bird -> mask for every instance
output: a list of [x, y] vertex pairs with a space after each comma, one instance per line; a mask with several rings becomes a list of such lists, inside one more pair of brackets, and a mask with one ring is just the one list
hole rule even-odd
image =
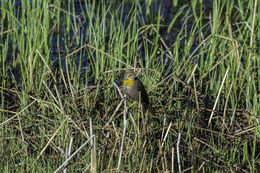
[[153, 114], [154, 112], [151, 107], [149, 101], [148, 95], [146, 90], [143, 84], [136, 76], [133, 70], [127, 70], [124, 75], [123, 88], [123, 92], [126, 96], [128, 98], [138, 102], [139, 104], [139, 98], [141, 98], [141, 100], [140, 102], [142, 106], [142, 109], [143, 113], [147, 113], [145, 112], [148, 111]]

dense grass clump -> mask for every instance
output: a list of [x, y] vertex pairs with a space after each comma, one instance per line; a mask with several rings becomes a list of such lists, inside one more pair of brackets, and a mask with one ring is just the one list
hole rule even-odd
[[[82, 1], [29, 1], [21, 0], [21, 2], [10, 1], [0, 2], [0, 157], [0, 172], [51, 172], [63, 170], [70, 172], [187, 172], [257, 172], [260, 168], [260, 130], [259, 126], [260, 104], [260, 78], [259, 27], [260, 19], [258, 1], [249, 0], [201, 2], [155, 1], [92, 2], [88, 0]], [[130, 100], [124, 101], [120, 95], [123, 74], [128, 69], [134, 69], [147, 89], [152, 107], [157, 111], [155, 115], [143, 114], [136, 103]]]

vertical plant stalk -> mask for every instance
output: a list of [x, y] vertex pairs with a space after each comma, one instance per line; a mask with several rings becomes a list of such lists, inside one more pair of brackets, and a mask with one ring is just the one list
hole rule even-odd
[[212, 111], [211, 114], [208, 124], [209, 127], [210, 124], [212, 119], [216, 106], [219, 99], [220, 94], [223, 86], [229, 70], [229, 68], [227, 68], [226, 72], [223, 79], [218, 93], [214, 106]]
[[120, 169], [121, 160], [123, 149], [124, 140], [127, 128], [127, 119], [125, 119], [124, 124], [124, 128], [122, 138], [120, 150], [119, 157], [118, 165], [117, 170], [118, 173]]
[[[65, 158], [65, 160], [68, 160], [69, 156], [70, 157], [72, 145], [73, 139], [73, 137], [71, 137], [70, 141], [69, 146], [66, 147]], [[65, 166], [64, 164], [65, 168], [64, 170], [63, 173], [67, 173], [67, 168], [68, 162], [66, 162]]]
[[194, 74], [192, 74], [194, 86], [194, 92], [196, 104], [197, 110], [198, 112], [198, 116], [200, 114], [200, 110], [198, 98], [197, 94], [196, 83]]
[[174, 147], [172, 147], [172, 159], [171, 172], [174, 173]]
[[30, 83], [30, 90], [33, 91], [34, 91], [34, 87], [33, 76], [33, 63], [32, 65], [33, 60], [33, 56], [34, 52], [30, 55], [29, 56], [29, 69]]
[[256, 12], [257, 4], [257, 0], [255, 0], [254, 11], [253, 15], [253, 19], [251, 28], [252, 30], [251, 31], [250, 42], [249, 57], [249, 59], [252, 55], [253, 46], [254, 36], [254, 30], [255, 22]]
[[177, 145], [176, 143], [177, 147], [176, 145], [177, 151], [177, 158], [178, 164], [179, 172], [182, 172], [181, 169], [180, 157], [179, 148], [180, 141], [181, 137], [181, 133], [179, 133], [178, 136]]
[[163, 146], [165, 142], [168, 135], [170, 129], [172, 125], [172, 122], [171, 122], [168, 127], [165, 135], [162, 142], [161, 148], [163, 148]]
[[96, 161], [96, 142], [95, 135], [93, 135], [93, 129], [92, 122], [92, 118], [90, 118], [90, 136], [94, 136], [90, 142], [91, 142], [91, 171], [92, 173], [96, 173], [97, 172]]
[[[126, 102], [126, 98], [124, 101], [124, 128], [122, 137], [120, 150], [118, 163], [117, 172], [119, 172], [120, 168], [121, 160], [123, 149], [124, 139], [126, 131], [127, 124], [127, 120], [126, 115], [127, 117], [127, 112], [128, 108]], [[127, 96], [125, 95], [124, 95], [125, 97]]]

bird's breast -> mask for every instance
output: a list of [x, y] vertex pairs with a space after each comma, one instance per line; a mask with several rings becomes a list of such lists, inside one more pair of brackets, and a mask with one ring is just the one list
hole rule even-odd
[[134, 83], [134, 80], [124, 80], [123, 85], [127, 87], [132, 87]]

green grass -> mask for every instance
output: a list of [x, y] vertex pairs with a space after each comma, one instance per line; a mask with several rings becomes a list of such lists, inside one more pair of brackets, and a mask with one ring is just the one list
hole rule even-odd
[[[177, 172], [182, 171], [203, 172], [256, 172], [260, 169], [259, 150], [260, 130], [259, 126], [260, 104], [259, 90], [260, 86], [259, 27], [259, 9], [256, 9], [257, 1], [214, 1], [212, 9], [208, 9], [198, 1], [194, 1], [190, 4], [182, 4], [175, 2], [172, 8], [173, 17], [168, 21], [160, 14], [162, 7], [156, 12], [150, 9], [152, 1], [146, 3], [147, 10], [142, 12], [143, 6], [137, 1], [130, 7], [127, 2], [109, 4], [102, 1], [95, 4], [90, 1], [85, 0], [85, 13], [74, 7], [73, 3], [60, 1], [53, 2], [32, 0], [31, 2], [22, 0], [21, 8], [17, 9], [12, 1], [1, 2], [0, 13], [0, 130], [0, 172], [54, 172], [65, 160], [65, 154], [72, 138], [71, 154], [94, 134], [95, 138], [95, 149], [89, 143], [70, 160], [67, 166], [68, 172], [89, 172], [95, 169], [99, 172], [115, 172], [118, 168], [121, 144], [124, 126], [124, 104], [116, 110], [122, 98], [114, 90], [114, 80], [120, 86], [123, 74], [127, 68], [135, 68], [140, 71], [139, 76], [148, 90], [150, 101], [157, 112], [156, 116], [142, 115], [138, 110], [138, 105], [132, 101], [126, 101], [132, 113], [133, 121], [129, 114], [127, 129], [123, 143], [119, 171], [130, 172]], [[54, 53], [58, 59], [54, 63], [51, 57]], [[90, 130], [90, 117], [93, 123], [92, 134]], [[127, 14], [121, 14], [120, 8], [126, 10]], [[172, 38], [172, 33], [176, 33], [176, 38]], [[106, 126], [112, 115], [112, 121]], [[181, 162], [178, 166], [178, 154]], [[179, 146], [177, 155], [177, 145], [179, 141]], [[85, 72], [81, 71], [84, 66]]]

